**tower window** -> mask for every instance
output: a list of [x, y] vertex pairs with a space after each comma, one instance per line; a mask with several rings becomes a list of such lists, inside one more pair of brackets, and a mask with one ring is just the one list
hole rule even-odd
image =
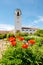
[[17, 16], [19, 16], [19, 12], [17, 12]]

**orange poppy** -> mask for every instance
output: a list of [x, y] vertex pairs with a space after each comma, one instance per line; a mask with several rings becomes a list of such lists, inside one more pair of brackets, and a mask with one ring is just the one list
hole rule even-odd
[[22, 48], [28, 48], [28, 44], [24, 44], [23, 43]]
[[35, 40], [28, 40], [28, 43], [33, 44], [35, 44]]
[[11, 42], [14, 41], [15, 41], [17, 40], [13, 37], [11, 37], [7, 39]]
[[16, 46], [16, 41], [12, 41], [11, 44], [12, 46]]

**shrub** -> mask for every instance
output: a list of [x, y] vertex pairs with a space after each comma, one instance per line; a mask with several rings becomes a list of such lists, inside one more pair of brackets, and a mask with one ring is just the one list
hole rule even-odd
[[19, 32], [17, 33], [16, 34], [16, 35], [23, 36], [28, 36], [30, 34], [27, 33]]
[[0, 34], [0, 39], [2, 39], [10, 37], [14, 37], [16, 36], [12, 33], [7, 33], [9, 34]]
[[4, 38], [7, 38], [7, 34], [4, 34]]
[[28, 36], [30, 34], [26, 33], [21, 33], [18, 35], [23, 36]]
[[38, 36], [43, 37], [43, 30], [39, 30], [41, 29], [37, 30], [34, 34]]
[[30, 37], [26, 36], [28, 37], [24, 36], [24, 39], [27, 41], [31, 39], [34, 39], [34, 37]]
[[7, 38], [11, 37], [15, 37], [16, 36], [12, 33], [8, 33], [7, 36]]
[[6, 38], [6, 34], [0, 34], [0, 39]]

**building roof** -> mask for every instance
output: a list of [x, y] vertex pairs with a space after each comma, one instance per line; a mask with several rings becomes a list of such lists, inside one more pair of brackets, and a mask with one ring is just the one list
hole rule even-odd
[[38, 28], [26, 27], [22, 27], [22, 29], [29, 29], [34, 30], [38, 30]]

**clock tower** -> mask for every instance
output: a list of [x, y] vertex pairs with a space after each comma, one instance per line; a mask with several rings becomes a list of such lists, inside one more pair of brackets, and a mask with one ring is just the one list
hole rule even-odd
[[20, 9], [16, 9], [15, 14], [15, 32], [16, 32], [20, 31], [21, 33], [21, 16], [22, 14]]

